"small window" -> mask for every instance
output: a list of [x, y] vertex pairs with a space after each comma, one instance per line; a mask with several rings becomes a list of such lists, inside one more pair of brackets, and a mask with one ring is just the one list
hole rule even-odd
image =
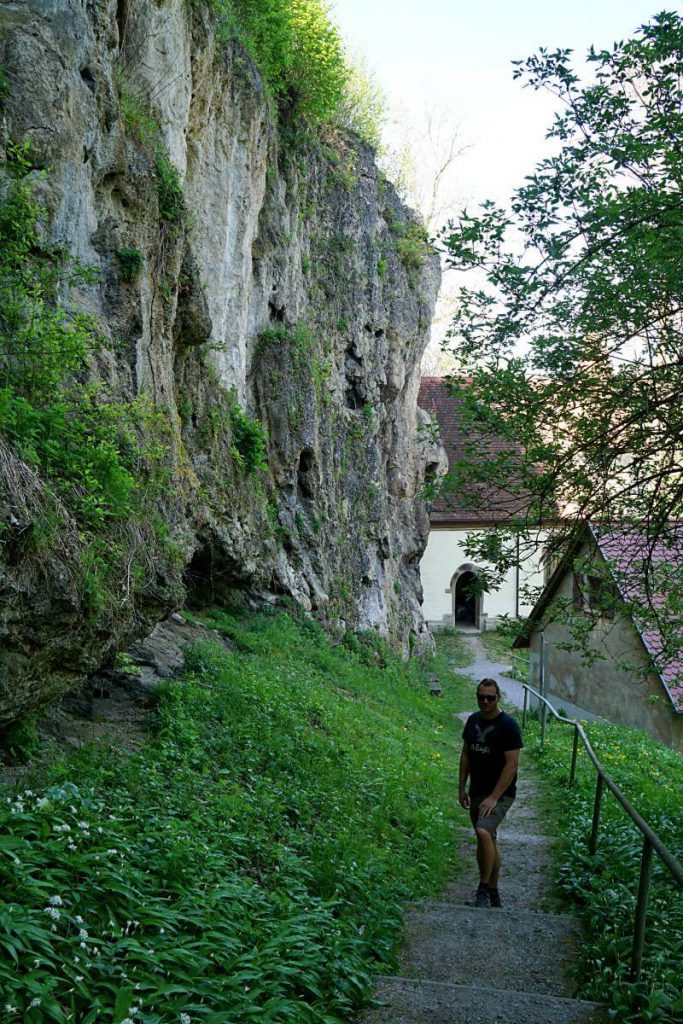
[[613, 582], [603, 577], [585, 573], [573, 572], [573, 589], [572, 596], [574, 609], [582, 611], [596, 613], [607, 619], [613, 619], [614, 617], [617, 594], [616, 588]]

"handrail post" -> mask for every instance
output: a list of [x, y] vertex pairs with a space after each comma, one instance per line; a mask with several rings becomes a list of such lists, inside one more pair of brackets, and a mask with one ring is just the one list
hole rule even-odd
[[569, 786], [573, 786], [575, 781], [578, 746], [579, 734], [578, 729], [575, 725], [574, 730], [574, 734], [572, 756], [569, 782]]
[[525, 730], [526, 728], [527, 708], [528, 704], [528, 690], [524, 687], [524, 700], [523, 704], [522, 725], [522, 729]]
[[[539, 651], [539, 689], [543, 698], [546, 694], [546, 637], [542, 630], [541, 635], [541, 647]], [[543, 746], [546, 741], [546, 722], [548, 718], [548, 708], [544, 699], [541, 702], [541, 745]]]
[[599, 822], [603, 785], [603, 777], [599, 773], [597, 776], [594, 807], [592, 828], [589, 845], [589, 851], [590, 855], [595, 855], [597, 848], [597, 842]]
[[640, 977], [645, 937], [645, 930], [651, 874], [652, 858], [652, 846], [646, 835], [644, 839], [635, 917], [631, 969], [631, 977], [632, 981], [638, 981]]

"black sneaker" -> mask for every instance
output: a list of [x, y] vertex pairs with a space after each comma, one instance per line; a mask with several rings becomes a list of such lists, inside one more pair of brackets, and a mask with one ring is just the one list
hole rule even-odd
[[491, 908], [502, 908], [502, 904], [500, 894], [498, 888], [489, 888], [488, 892], [490, 903]]
[[475, 907], [482, 908], [490, 906], [489, 899], [489, 892], [488, 887], [484, 884], [480, 884], [475, 895]]

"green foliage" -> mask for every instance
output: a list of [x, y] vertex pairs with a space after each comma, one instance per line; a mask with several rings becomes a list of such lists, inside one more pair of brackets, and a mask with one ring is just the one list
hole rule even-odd
[[39, 470], [84, 526], [97, 529], [110, 517], [123, 517], [130, 511], [135, 482], [132, 471], [140, 454], [130, 407], [109, 401], [102, 385], [84, 383], [91, 356], [102, 343], [92, 318], [57, 301], [61, 286], [93, 283], [93, 269], [83, 266], [58, 247], [46, 245], [40, 238], [38, 225], [44, 213], [34, 196], [29, 174], [31, 168], [29, 146], [9, 143], [7, 147], [7, 163], [0, 189], [0, 428], [21, 458]]
[[10, 85], [6, 73], [2, 67], [0, 67], [0, 111], [3, 107], [6, 99], [10, 92]]
[[[449, 342], [455, 349], [454, 379], [471, 382], [457, 389], [463, 433], [492, 435], [523, 447], [516, 460], [507, 452], [487, 462], [485, 480], [475, 479], [484, 467], [460, 466], [451, 483], [455, 491], [483, 482], [511, 495], [533, 524], [554, 519], [560, 507], [566, 524], [573, 515], [642, 532], [653, 545], [683, 515], [683, 492], [680, 485], [683, 342], [680, 314], [683, 297], [683, 145], [683, 18], [674, 12], [658, 14], [630, 39], [587, 55], [589, 80], [582, 82], [569, 50], [543, 51], [519, 64], [515, 75], [559, 98], [559, 111], [548, 134], [555, 147], [515, 191], [508, 210], [486, 201], [475, 215], [465, 211], [441, 233], [449, 266], [474, 273], [472, 287], [463, 287]], [[676, 623], [666, 641], [680, 631], [681, 572], [675, 582]], [[558, 556], [570, 538], [558, 537]], [[649, 585], [648, 594], [659, 596], [662, 591]]]
[[138, 249], [125, 247], [117, 251], [116, 257], [119, 263], [121, 277], [125, 283], [132, 283], [137, 277], [144, 263], [144, 258], [142, 254]]
[[230, 406], [230, 422], [232, 437], [232, 443], [231, 450], [233, 457], [241, 470], [248, 474], [267, 469], [267, 440], [265, 431], [260, 421], [251, 419], [241, 408], [233, 396]]
[[210, 0], [217, 17], [220, 33], [227, 39], [237, 38], [251, 53], [264, 80], [267, 89], [277, 104], [282, 126], [290, 139], [305, 135], [307, 129], [335, 127], [354, 132], [371, 145], [378, 146], [385, 106], [381, 91], [362, 59], [354, 59], [346, 52], [339, 30], [331, 18], [327, 0]]
[[146, 101], [132, 91], [123, 74], [119, 73], [117, 77], [121, 115], [126, 129], [139, 144], [150, 150], [154, 158], [155, 174], [155, 186], [158, 199], [160, 218], [167, 224], [177, 224], [182, 218], [185, 212], [184, 197], [179, 173], [170, 161], [167, 151], [164, 145], [158, 121], [150, 110]]
[[372, 971], [392, 968], [401, 931], [401, 900], [437, 891], [452, 868], [456, 848], [453, 798], [459, 742], [451, 720], [461, 705], [453, 680], [443, 701], [432, 701], [421, 669], [381, 651], [382, 669], [371, 655], [381, 647], [376, 638], [363, 645], [364, 656], [331, 645], [314, 623], [268, 614], [247, 619], [223, 612], [211, 614], [206, 623], [230, 637], [238, 652], [202, 643], [191, 652], [185, 677], [160, 691], [152, 731], [144, 747], [130, 756], [95, 745], [48, 769], [45, 787], [0, 804], [0, 1021], [5, 1024], [121, 1022], [125, 1016], [149, 1024], [176, 1024], [181, 1013], [206, 1024], [243, 1024], [256, 1020], [278, 1024], [341, 1024], [352, 1019], [370, 997]]
[[34, 719], [29, 717], [11, 725], [7, 728], [0, 731], [0, 761], [12, 765], [27, 763], [31, 756], [40, 748], [40, 739]]
[[162, 220], [170, 224], [178, 222], [182, 217], [185, 210], [183, 191], [178, 170], [171, 163], [166, 153], [161, 149], [157, 154], [155, 163], [156, 177], [156, 188], [159, 204], [159, 212]]
[[382, 279], [386, 276], [387, 268], [387, 259], [383, 256], [378, 259], [377, 266], [377, 272], [378, 276]]
[[395, 221], [390, 225], [392, 232], [395, 236], [394, 245], [400, 261], [409, 274], [414, 280], [414, 272], [420, 269], [428, 255], [434, 251], [429, 240], [428, 232], [423, 225], [416, 223], [411, 223], [406, 226], [403, 222]]
[[344, 93], [337, 117], [340, 126], [355, 132], [362, 139], [376, 149], [380, 147], [382, 128], [386, 115], [387, 105], [386, 98], [362, 55], [354, 58], [347, 57], [347, 76]]
[[212, 0], [213, 7], [220, 17], [224, 33], [231, 35], [237, 34], [253, 55], [268, 87], [277, 102], [283, 119], [300, 118], [313, 124], [329, 123], [337, 113], [344, 95], [348, 74], [342, 41], [338, 30], [330, 20], [327, 4], [322, 0]]
[[[567, 783], [571, 759], [572, 729], [551, 722], [545, 747], [540, 748], [538, 723], [532, 723], [525, 742], [550, 783], [550, 812], [563, 842], [558, 864], [558, 886], [570, 909], [579, 909], [588, 924], [580, 948], [579, 981], [582, 998], [608, 1002], [614, 1020], [623, 1024], [673, 1024], [681, 1018], [672, 1005], [680, 995], [680, 965], [683, 954], [683, 911], [672, 877], [654, 854], [642, 981], [636, 985], [628, 980], [634, 914], [643, 837], [607, 790], [604, 795], [597, 854], [591, 858], [588, 853], [596, 774], [586, 755], [579, 754], [577, 782], [571, 790]], [[584, 725], [599, 759], [607, 772], [679, 861], [683, 858], [683, 824], [676, 812], [683, 761], [682, 757], [636, 730], [591, 722]]]
[[271, 346], [286, 346], [291, 353], [293, 364], [298, 367], [309, 366], [314, 346], [314, 337], [310, 327], [304, 323], [298, 323], [293, 325], [277, 324], [261, 333], [258, 340], [258, 352], [262, 353], [266, 349]]

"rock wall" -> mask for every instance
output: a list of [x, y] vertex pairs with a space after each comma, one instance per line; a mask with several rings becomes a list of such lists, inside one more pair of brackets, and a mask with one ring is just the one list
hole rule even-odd
[[[218, 42], [208, 6], [176, 0], [17, 0], [0, 8], [0, 62], [10, 87], [3, 115], [4, 139], [29, 140], [33, 166], [50, 172], [35, 182], [47, 210], [46, 233], [100, 271], [99, 283], [73, 290], [67, 299], [95, 315], [107, 340], [92, 369], [113, 395], [128, 402], [141, 395], [164, 421], [170, 464], [155, 505], [162, 526], [130, 521], [112, 530], [108, 607], [93, 608], [83, 583], [84, 539], [62, 508], [59, 541], [40, 554], [24, 542], [38, 509], [51, 500], [40, 478], [5, 446], [0, 463], [0, 513], [7, 524], [0, 576], [0, 724], [65, 691], [183, 601], [244, 599], [269, 603], [287, 595], [334, 630], [375, 630], [407, 650], [425, 642], [418, 566], [429, 524], [420, 494], [427, 455], [419, 445], [416, 405], [420, 359], [427, 337], [439, 278], [438, 259], [420, 242], [415, 220], [377, 170], [372, 152], [355, 139], [339, 137], [283, 145], [256, 69], [238, 44]], [[268, 469], [249, 474], [241, 464], [228, 411], [236, 402], [268, 431]], [[170, 225], [158, 187], [159, 140], [150, 141], [150, 111], [169, 162], [182, 180], [184, 216]], [[118, 255], [127, 248], [140, 252], [140, 273], [124, 281]]]

